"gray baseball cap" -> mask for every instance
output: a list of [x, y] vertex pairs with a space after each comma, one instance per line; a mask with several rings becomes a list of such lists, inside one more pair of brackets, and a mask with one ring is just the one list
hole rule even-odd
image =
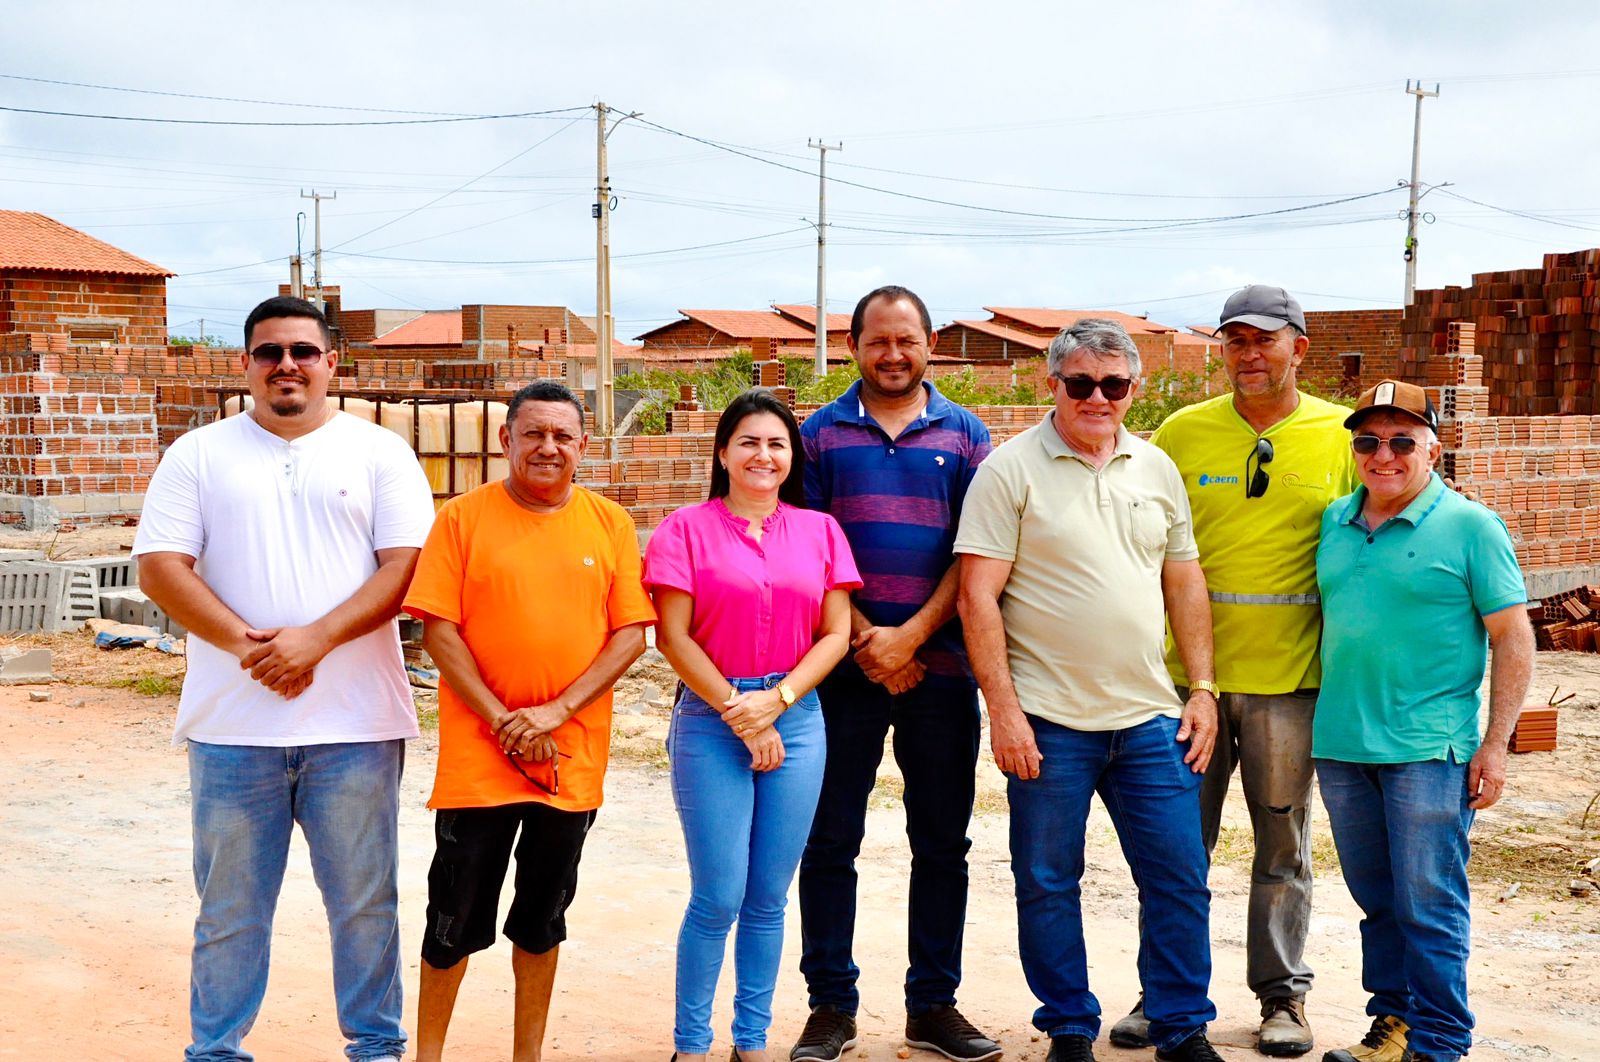
[[1263, 285], [1251, 285], [1241, 289], [1228, 298], [1221, 313], [1219, 329], [1233, 323], [1242, 323], [1267, 331], [1276, 331], [1292, 324], [1302, 336], [1307, 333], [1305, 318], [1299, 302], [1283, 288]]

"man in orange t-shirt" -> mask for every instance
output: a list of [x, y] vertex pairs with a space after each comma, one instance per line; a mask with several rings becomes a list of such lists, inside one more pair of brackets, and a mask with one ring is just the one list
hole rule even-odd
[[515, 896], [503, 931], [512, 942], [515, 981], [514, 1052], [515, 1062], [538, 1062], [567, 907], [573, 898], [583, 843], [601, 802], [610, 735], [613, 684], [644, 649], [644, 629], [656, 618], [640, 579], [641, 563], [633, 521], [620, 506], [572, 483], [587, 444], [581, 402], [559, 383], [540, 381], [514, 394], [500, 436], [510, 476], [453, 499], [442, 508], [422, 552], [404, 607], [425, 620], [425, 645], [440, 670], [440, 749], [431, 807], [436, 810], [436, 851], [431, 870], [418, 1013], [418, 1062], [438, 1062], [469, 954], [493, 945], [500, 888], [515, 844]]

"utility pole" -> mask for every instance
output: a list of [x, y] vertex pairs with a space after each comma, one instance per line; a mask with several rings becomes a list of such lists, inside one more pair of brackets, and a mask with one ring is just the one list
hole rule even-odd
[[205, 330], [205, 321], [203, 317], [198, 322], [199, 326], [198, 343], [203, 346], [206, 345]]
[[817, 224], [817, 280], [815, 338], [815, 375], [819, 378], [827, 374], [826, 260], [826, 155], [829, 150], [842, 151], [842, 142], [830, 146], [820, 139], [814, 142], [808, 139], [808, 148], [819, 150], [819, 207]]
[[613, 434], [615, 423], [614, 382], [611, 336], [612, 315], [609, 260], [609, 220], [611, 193], [608, 173], [606, 148], [608, 106], [598, 101], [594, 106], [597, 118], [597, 197], [592, 212], [597, 224], [596, 281], [596, 327], [595, 433], [606, 438]]
[[337, 192], [325, 195], [314, 189], [309, 195], [302, 190], [299, 196], [303, 199], [312, 199], [314, 203], [314, 277], [313, 282], [315, 295], [313, 300], [319, 309], [326, 309], [323, 294], [322, 256], [321, 212], [321, 203], [324, 199], [333, 200], [337, 199]]
[[[591, 212], [597, 224], [596, 280], [596, 345], [595, 434], [608, 437], [615, 432], [614, 371], [612, 349], [614, 322], [610, 276], [609, 214], [614, 207], [607, 162], [607, 138], [615, 126], [607, 127], [610, 110], [602, 101], [594, 105], [597, 117], [597, 172], [596, 199]], [[630, 118], [639, 117], [642, 112], [630, 112], [617, 119], [616, 125]]]
[[1423, 98], [1439, 96], [1440, 86], [1437, 82], [1433, 91], [1423, 89], [1420, 79], [1414, 83], [1408, 79], [1405, 92], [1416, 96], [1414, 127], [1413, 151], [1407, 215], [1407, 234], [1404, 253], [1406, 272], [1404, 306], [1410, 306], [1414, 300], [1417, 244], [1416, 233], [1418, 214], [1420, 155], [1420, 132]]

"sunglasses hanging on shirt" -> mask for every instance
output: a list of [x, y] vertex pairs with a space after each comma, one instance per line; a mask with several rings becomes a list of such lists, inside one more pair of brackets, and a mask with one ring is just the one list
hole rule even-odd
[[1274, 447], [1269, 439], [1262, 437], [1257, 439], [1246, 461], [1246, 499], [1262, 497], [1266, 492], [1270, 484], [1270, 476], [1264, 466], [1274, 459]]

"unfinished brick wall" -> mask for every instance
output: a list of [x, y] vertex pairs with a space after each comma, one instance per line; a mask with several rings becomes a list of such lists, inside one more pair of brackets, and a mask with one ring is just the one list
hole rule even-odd
[[103, 340], [115, 344], [164, 345], [167, 338], [165, 277], [80, 273], [0, 272], [0, 333], [33, 333], [42, 335], [79, 336], [78, 341]]
[[112, 519], [136, 520], [146, 487], [157, 463], [155, 397], [148, 381], [106, 364], [84, 366], [70, 355], [32, 350], [31, 336], [0, 336], [0, 496], [0, 523], [31, 525], [46, 506], [61, 523], [72, 525]]
[[463, 347], [471, 348], [467, 356], [475, 356], [480, 345], [485, 351], [505, 352], [509, 326], [515, 326], [518, 336], [530, 340], [542, 338], [547, 330], [554, 335], [565, 329], [570, 342], [593, 344], [596, 340], [595, 333], [579, 315], [562, 306], [537, 306], [472, 304], [461, 307]]
[[[1310, 347], [1298, 373], [1303, 377], [1320, 384], [1339, 386], [1342, 391], [1354, 394], [1398, 372], [1403, 310], [1363, 309], [1359, 310], [1310, 311], [1305, 314]], [[1347, 363], [1341, 355], [1360, 354], [1359, 363]]]

